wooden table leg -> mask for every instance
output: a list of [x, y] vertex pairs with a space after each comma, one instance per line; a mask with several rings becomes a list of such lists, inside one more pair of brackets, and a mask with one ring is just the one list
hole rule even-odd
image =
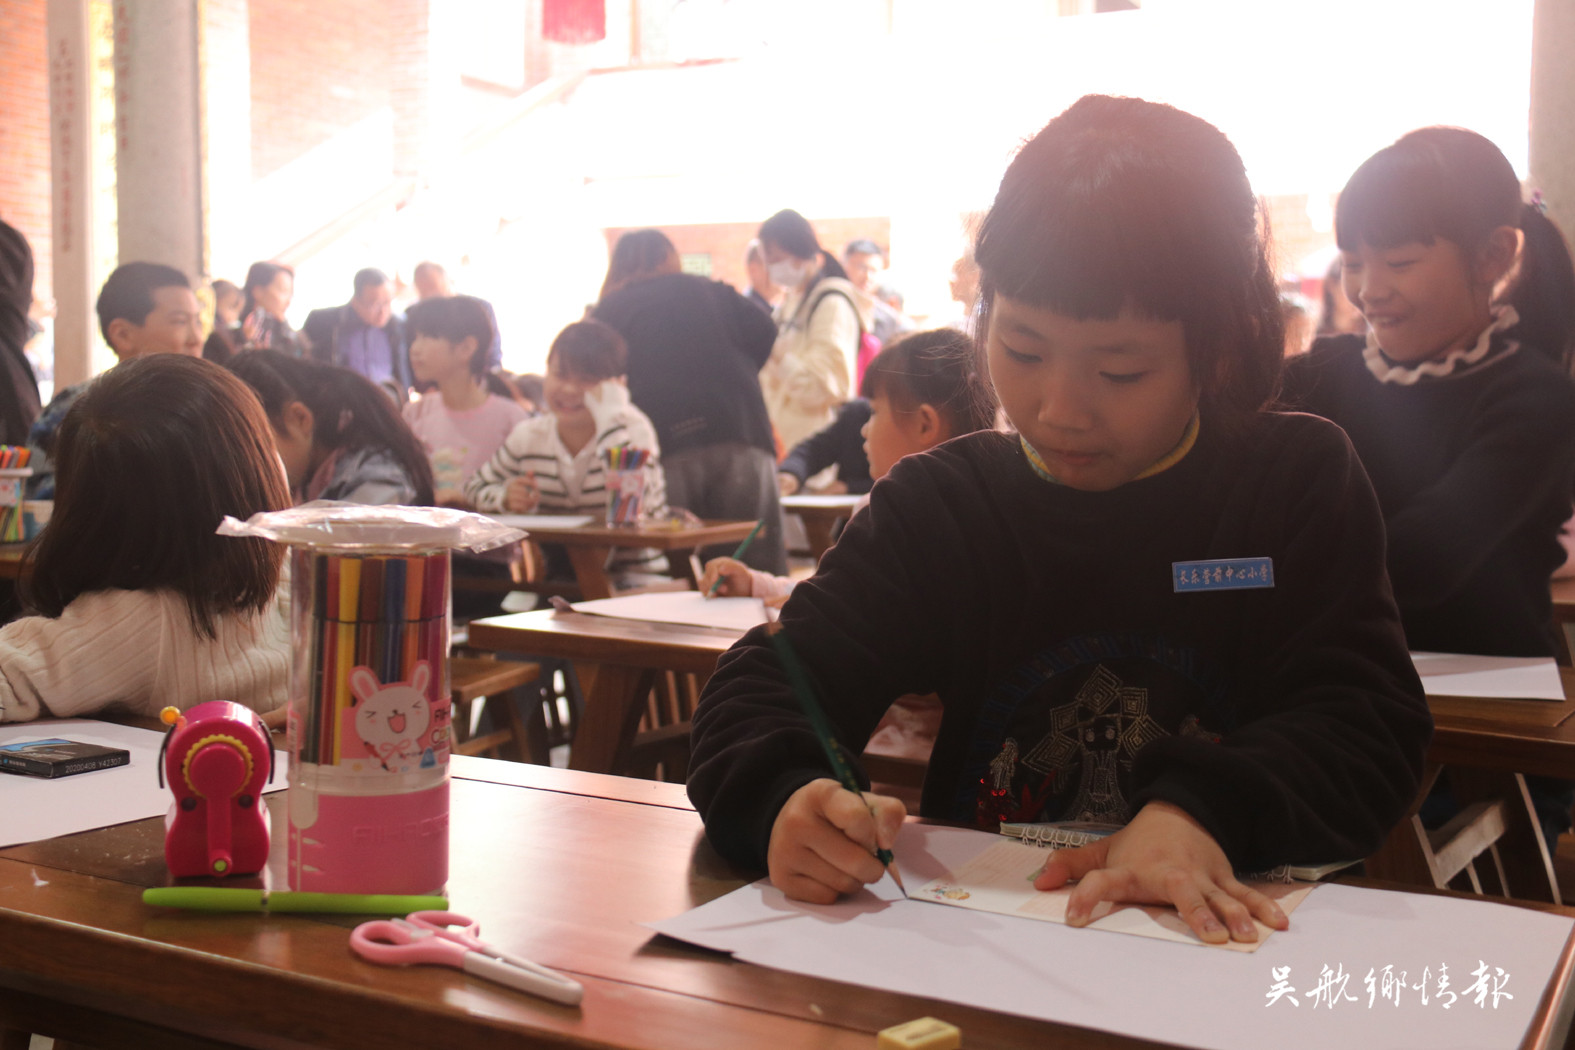
[[654, 684], [656, 671], [605, 664], [592, 667], [582, 664], [576, 664], [585, 697], [584, 709], [570, 749], [569, 768], [582, 771], [617, 774], [627, 757], [645, 707], [645, 699]]
[[812, 558], [817, 562], [834, 543], [834, 531], [836, 522], [841, 519], [818, 516], [800, 518], [804, 523], [807, 540]]
[[1365, 874], [1370, 877], [1408, 885], [1434, 886], [1435, 882], [1431, 865], [1422, 846], [1425, 836], [1417, 814], [1423, 802], [1430, 793], [1442, 770], [1440, 764], [1429, 762], [1425, 765], [1418, 793], [1406, 815], [1391, 831], [1377, 851], [1364, 861]]
[[590, 546], [566, 545], [571, 564], [584, 599], [591, 600], [614, 597], [614, 589], [605, 569], [612, 548], [605, 546]]

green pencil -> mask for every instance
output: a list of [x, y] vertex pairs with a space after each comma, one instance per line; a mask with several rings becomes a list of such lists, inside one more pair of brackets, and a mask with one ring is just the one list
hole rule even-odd
[[234, 887], [179, 886], [147, 888], [143, 894], [144, 903], [157, 906], [216, 912], [276, 912], [404, 915], [423, 910], [447, 910], [448, 900], [441, 896], [378, 895], [274, 891]]
[[[764, 524], [763, 519], [757, 521], [754, 527], [734, 551], [732, 557], [735, 561], [741, 559], [762, 529]], [[717, 590], [723, 581], [724, 577], [719, 575], [708, 590], [705, 597], [710, 598], [715, 597]]]
[[[788, 638], [779, 623], [772, 623], [767, 629], [793, 690], [823, 749], [841, 785], [847, 790], [862, 798], [863, 793], [853, 769], [835, 737], [834, 730], [815, 696], [814, 689]], [[874, 855], [888, 870], [906, 898], [906, 892], [891, 849], [877, 848]], [[874, 810], [872, 805], [869, 810], [874, 817]]]

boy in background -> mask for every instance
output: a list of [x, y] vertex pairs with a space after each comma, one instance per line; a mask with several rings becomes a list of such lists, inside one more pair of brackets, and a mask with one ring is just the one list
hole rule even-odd
[[[201, 356], [202, 335], [199, 305], [187, 276], [172, 267], [150, 262], [130, 262], [117, 267], [106, 281], [95, 305], [103, 338], [121, 361], [159, 353], [172, 353], [195, 357]], [[90, 384], [92, 379], [58, 391], [30, 429], [28, 443], [33, 453], [30, 462], [34, 472], [29, 484], [29, 499], [52, 500], [54, 495], [54, 474], [49, 459], [57, 429], [71, 406]]]

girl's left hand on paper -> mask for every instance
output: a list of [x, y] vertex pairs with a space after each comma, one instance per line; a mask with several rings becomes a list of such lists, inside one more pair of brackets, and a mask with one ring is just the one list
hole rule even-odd
[[870, 793], [855, 794], [833, 779], [821, 778], [806, 784], [789, 797], [774, 822], [768, 849], [768, 867], [772, 883], [791, 899], [827, 904], [883, 877], [886, 868], [875, 855], [876, 848], [892, 849], [907, 810], [899, 799]]
[[1253, 917], [1275, 929], [1286, 929], [1289, 922], [1280, 907], [1268, 897], [1238, 881], [1222, 849], [1195, 818], [1170, 802], [1148, 802], [1124, 829], [1085, 847], [1056, 850], [1033, 885], [1039, 890], [1054, 890], [1075, 879], [1078, 883], [1068, 899], [1066, 918], [1068, 926], [1086, 925], [1095, 906], [1102, 901], [1116, 903], [1171, 904], [1196, 935], [1206, 943], [1255, 942], [1258, 936]]

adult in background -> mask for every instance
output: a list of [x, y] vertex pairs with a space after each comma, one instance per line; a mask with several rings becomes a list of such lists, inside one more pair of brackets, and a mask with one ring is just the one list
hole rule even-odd
[[243, 342], [240, 322], [246, 303], [243, 290], [227, 280], [217, 279], [210, 284], [214, 300], [214, 313], [213, 326], [202, 348], [203, 358], [222, 365], [241, 350]]
[[31, 335], [29, 316], [33, 295], [34, 264], [31, 249], [24, 235], [4, 221], [0, 221], [0, 442], [19, 446], [27, 441], [29, 430], [40, 413], [41, 401], [35, 373], [24, 355], [24, 348]]
[[628, 386], [632, 402], [650, 418], [661, 446], [669, 505], [686, 508], [703, 518], [761, 519], [766, 525], [742, 560], [761, 571], [784, 573], [786, 563], [772, 434], [758, 376], [777, 338], [771, 319], [727, 284], [680, 272], [678, 253], [670, 240], [656, 229], [627, 232], [615, 247], [594, 317], [620, 332], [628, 346]]
[[773, 313], [775, 300], [780, 292], [771, 282], [763, 250], [758, 240], [752, 239], [746, 248], [745, 257], [745, 267], [749, 288], [744, 294], [745, 298], [753, 303], [769, 316]]
[[244, 301], [238, 326], [229, 345], [214, 345], [214, 340], [223, 338], [217, 335], [211, 336], [202, 356], [221, 363], [234, 353], [246, 349], [272, 349], [297, 357], [302, 352], [299, 337], [284, 316], [293, 300], [294, 270], [289, 265], [273, 262], [256, 262], [251, 265], [242, 288]]
[[844, 248], [842, 263], [850, 282], [859, 293], [857, 304], [861, 317], [867, 318], [870, 331], [884, 348], [898, 335], [913, 328], [913, 324], [879, 296], [879, 280], [887, 265], [884, 252], [872, 239], [860, 238], [849, 242]]
[[376, 268], [364, 268], [354, 275], [352, 300], [340, 307], [312, 310], [301, 330], [307, 355], [318, 361], [356, 372], [388, 391], [398, 405], [406, 402], [411, 382], [411, 375], [404, 319], [395, 315], [392, 308], [393, 288], [388, 276]]
[[836, 409], [852, 395], [858, 353], [865, 328], [856, 307], [857, 292], [840, 263], [821, 248], [810, 223], [795, 210], [782, 210], [765, 221], [758, 232], [772, 282], [786, 293], [775, 314], [778, 332], [770, 357], [760, 374], [760, 384], [770, 418], [785, 448], [791, 448], [833, 421]]
[[[455, 294], [445, 269], [438, 263], [431, 261], [422, 261], [413, 269], [412, 280], [420, 301], [436, 298], [450, 297]], [[501, 337], [494, 309], [489, 301], [477, 298], [486, 310], [492, 333], [490, 345], [487, 354], [487, 372], [496, 372], [501, 366]]]

